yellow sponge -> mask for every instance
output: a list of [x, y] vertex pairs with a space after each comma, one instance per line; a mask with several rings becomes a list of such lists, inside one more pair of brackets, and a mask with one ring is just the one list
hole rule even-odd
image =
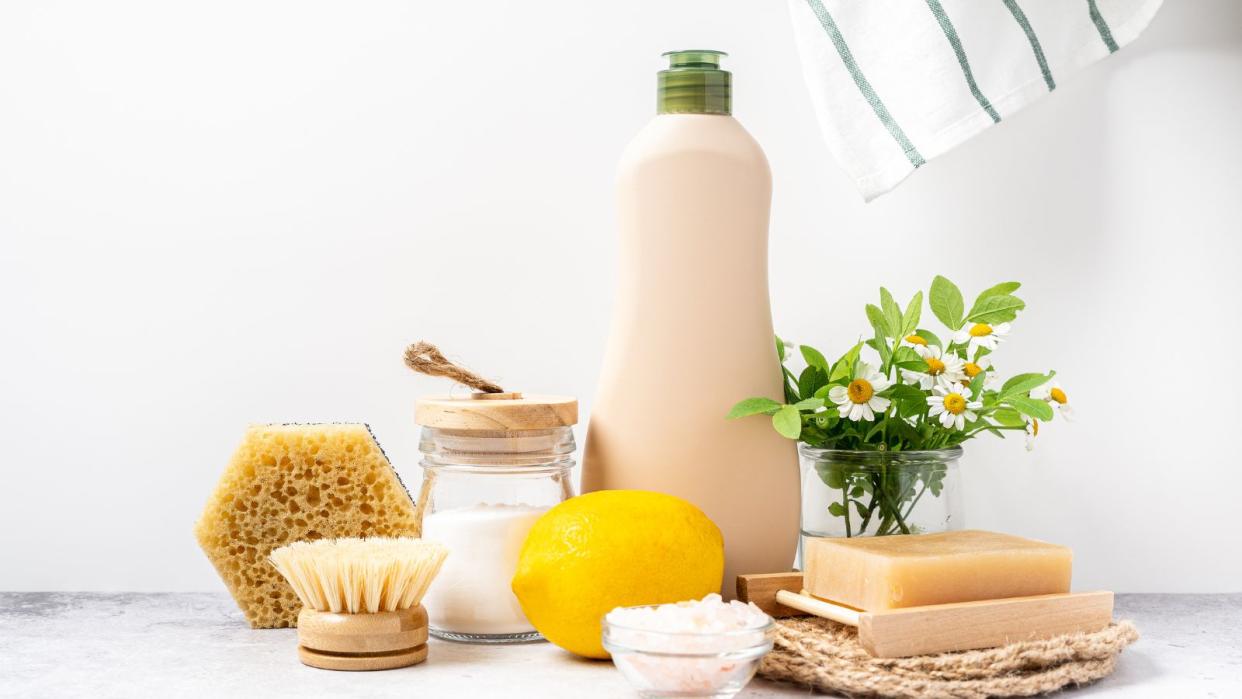
[[289, 424], [252, 426], [226, 468], [195, 529], [198, 542], [218, 572], [253, 628], [294, 627], [301, 604], [290, 586], [267, 559], [272, 549], [300, 540], [346, 537], [389, 536], [419, 536], [419, 528], [412, 500], [368, 427], [362, 424]]

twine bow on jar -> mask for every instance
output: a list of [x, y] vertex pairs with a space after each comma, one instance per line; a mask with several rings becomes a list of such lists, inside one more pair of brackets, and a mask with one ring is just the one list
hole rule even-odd
[[423, 341], [419, 341], [407, 347], [404, 357], [405, 363], [412, 370], [426, 375], [444, 377], [483, 393], [504, 393], [504, 389], [495, 383], [449, 361], [434, 344]]

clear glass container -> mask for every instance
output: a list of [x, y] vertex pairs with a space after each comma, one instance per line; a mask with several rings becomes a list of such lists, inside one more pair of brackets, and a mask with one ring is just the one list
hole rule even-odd
[[799, 444], [802, 495], [801, 532], [798, 561], [801, 568], [803, 546], [807, 537], [846, 537], [930, 533], [961, 529], [963, 524], [958, 462], [963, 450], [959, 447], [940, 450], [896, 452], [822, 449]]
[[620, 625], [605, 618], [602, 623], [604, 648], [610, 653], [613, 662], [641, 697], [704, 697], [727, 698], [737, 695], [753, 677], [763, 657], [773, 649], [776, 632], [774, 622], [770, 620], [762, 627], [721, 632], [667, 632]]
[[424, 477], [418, 503], [423, 519], [422, 537], [448, 545], [449, 555], [423, 601], [430, 618], [430, 635], [447, 640], [478, 643], [510, 643], [540, 640], [541, 636], [527, 620], [510, 586], [522, 544], [531, 526], [545, 511], [574, 495], [571, 475], [575, 442], [571, 426], [536, 429], [502, 430], [452, 429], [423, 426], [420, 444]]

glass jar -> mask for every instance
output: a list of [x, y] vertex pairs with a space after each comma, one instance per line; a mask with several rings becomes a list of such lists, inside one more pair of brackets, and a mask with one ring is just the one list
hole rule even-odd
[[895, 452], [822, 449], [799, 444], [802, 498], [799, 564], [801, 568], [803, 543], [807, 537], [849, 537], [942, 532], [962, 528], [963, 522], [958, 461], [963, 451], [960, 447], [939, 450]]
[[479, 643], [511, 643], [538, 640], [542, 638], [528, 621], [510, 587], [525, 536], [538, 518], [550, 508], [574, 495], [571, 474], [575, 444], [572, 427], [576, 420], [576, 401], [568, 398], [522, 396], [518, 394], [476, 394], [468, 398], [435, 398], [419, 400], [416, 420], [423, 425], [420, 443], [424, 476], [418, 502], [424, 538], [446, 544], [450, 553], [422, 602], [429, 614], [431, 635], [446, 640]]

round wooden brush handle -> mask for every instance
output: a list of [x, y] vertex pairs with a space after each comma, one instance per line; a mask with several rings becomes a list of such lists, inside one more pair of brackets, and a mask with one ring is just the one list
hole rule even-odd
[[298, 618], [299, 657], [304, 664], [324, 669], [358, 671], [390, 669], [416, 664], [425, 660], [427, 655], [428, 616], [421, 604], [402, 611], [357, 614], [322, 612], [304, 608]]

